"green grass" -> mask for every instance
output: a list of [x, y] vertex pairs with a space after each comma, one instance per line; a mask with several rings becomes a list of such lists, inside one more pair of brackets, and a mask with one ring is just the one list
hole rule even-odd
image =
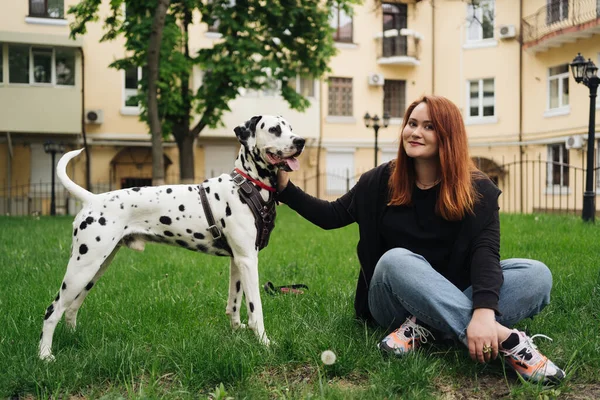
[[[77, 332], [70, 332], [62, 320], [55, 332], [53, 350], [57, 360], [48, 364], [37, 359], [37, 347], [45, 310], [55, 296], [64, 274], [70, 249], [71, 217], [0, 218], [0, 398], [20, 397], [149, 398], [288, 398], [364, 399], [403, 398], [522, 398], [599, 395], [600, 372], [599, 225], [583, 224], [579, 218], [541, 215], [535, 216], [502, 215], [502, 258], [525, 257], [543, 260], [553, 271], [554, 285], [551, 304], [537, 318], [520, 323], [520, 328], [554, 337], [554, 342], [539, 340], [539, 348], [559, 365], [567, 368], [567, 381], [554, 391], [522, 383], [497, 360], [489, 365], [476, 365], [462, 348], [431, 346], [403, 359], [382, 359], [375, 345], [385, 332], [358, 324], [353, 317], [353, 298], [358, 269], [355, 248], [359, 233], [355, 225], [336, 231], [321, 231], [282, 205], [269, 247], [260, 253], [260, 283], [305, 283], [311, 288], [303, 295], [262, 296], [267, 334], [274, 343], [269, 350], [260, 346], [251, 331], [231, 332], [225, 312], [228, 287], [228, 259], [207, 256], [172, 247], [148, 244], [143, 254], [123, 248], [80, 309]], [[321, 364], [320, 353], [329, 348], [337, 354], [337, 362], [329, 367]]]

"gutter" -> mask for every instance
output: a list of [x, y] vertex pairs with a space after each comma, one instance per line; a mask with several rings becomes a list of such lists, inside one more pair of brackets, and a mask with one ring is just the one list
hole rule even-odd
[[519, 77], [519, 95], [518, 106], [519, 124], [518, 128], [519, 150], [520, 172], [520, 212], [523, 213], [524, 192], [523, 169], [523, 158], [524, 154], [523, 139], [523, 0], [519, 0], [519, 37], [518, 41], [519, 45], [519, 69], [518, 73]]
[[85, 121], [85, 59], [84, 54], [83, 47], [79, 47], [81, 55], [82, 76], [81, 103], [81, 129], [86, 157], [86, 166], [85, 179], [86, 189], [91, 192], [91, 182], [90, 159], [90, 154], [87, 139]]

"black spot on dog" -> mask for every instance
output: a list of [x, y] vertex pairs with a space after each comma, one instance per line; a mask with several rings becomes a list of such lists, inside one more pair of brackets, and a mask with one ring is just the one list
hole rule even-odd
[[219, 177], [218, 180], [218, 182], [222, 182], [222, 178]]
[[125, 231], [128, 227], [127, 224], [124, 228]]
[[205, 190], [208, 195], [210, 192], [210, 187], [206, 187]]
[[54, 311], [54, 305], [52, 304], [47, 308], [46, 313], [44, 319], [45, 320], [46, 320], [51, 316]]
[[76, 227], [74, 230], [73, 236], [76, 236], [77, 234], [78, 230]]
[[171, 225], [172, 221], [170, 217], [166, 216], [161, 216], [159, 220], [162, 223], [166, 225]]
[[179, 209], [181, 212], [185, 211], [185, 207], [182, 203], [179, 207]]
[[87, 217], [85, 221], [88, 225], [91, 225], [94, 221], [95, 220], [91, 217]]
[[79, 227], [79, 229], [83, 230], [87, 227], [87, 223], [84, 221], [82, 222], [81, 223]]
[[231, 214], [231, 209], [228, 203], [226, 203], [226, 216], [230, 216]]
[[96, 239], [97, 242], [100, 242], [101, 240], [100, 236], [97, 236]]
[[264, 129], [265, 125], [264, 121], [261, 125], [261, 129]]
[[167, 188], [166, 191], [167, 195], [168, 194], [172, 193], [172, 189], [171, 188]]
[[173, 237], [175, 235], [172, 232], [168, 231], [164, 231], [164, 235], [169, 237]]
[[241, 287], [241, 283], [242, 282], [238, 281], [236, 283], [236, 292], [238, 292], [239, 294]]
[[54, 301], [57, 302], [60, 298], [60, 293], [58, 293], [57, 296], [56, 296]]
[[106, 219], [103, 217], [101, 217], [98, 221], [100, 225], [104, 226], [105, 224], [106, 226]]
[[62, 290], [66, 290], [67, 286], [65, 282], [63, 282], [62, 285]]
[[285, 127], [286, 124], [284, 120], [281, 120], [281, 122]]
[[86, 254], [88, 251], [88, 247], [84, 244], [82, 244], [79, 248], [79, 253], [82, 255]]
[[235, 305], [233, 308], [233, 312], [236, 312], [237, 309]]
[[183, 247], [187, 248], [189, 247], [188, 243], [183, 240], [178, 239], [177, 241], [176, 239], [176, 243]]
[[222, 227], [225, 228], [226, 226], [225, 220], [222, 218], [221, 221]]
[[140, 189], [139, 187], [135, 187], [130, 190], [137, 192], [141, 190]]
[[234, 304], [238, 303], [237, 302], [237, 298], [234, 298]]
[[253, 302], [250, 302], [249, 304], [250, 312], [253, 312], [254, 310], [254, 306]]
[[120, 205], [120, 209], [124, 209], [124, 205], [122, 202]]
[[277, 137], [280, 137], [282, 133], [282, 130], [280, 125], [279, 125], [269, 128], [269, 132], [273, 134]]
[[192, 192], [192, 187], [190, 187], [192, 186], [188, 187], [188, 191]]
[[201, 233], [197, 232], [196, 232], [193, 234], [194, 238], [199, 239], [201, 240], [205, 238], [205, 235]]
[[192, 232], [192, 230], [190, 229], [186, 229], [186, 232], [189, 234], [193, 233]]
[[215, 193], [215, 197], [217, 201], [220, 201], [220, 197], [218, 193]]
[[200, 244], [197, 244], [196, 247], [199, 251], [203, 252], [207, 252], [208, 248], [204, 245]]
[[94, 285], [94, 283], [95, 282], [91, 281], [85, 286], [85, 290], [89, 291]]
[[77, 259], [78, 262], [80, 260], [80, 256], [78, 256]]

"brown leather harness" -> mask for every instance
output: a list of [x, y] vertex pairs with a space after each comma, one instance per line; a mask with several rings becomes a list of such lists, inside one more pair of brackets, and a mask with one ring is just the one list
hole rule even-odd
[[[233, 181], [238, 188], [238, 192], [240, 196], [240, 200], [248, 205], [254, 216], [257, 233], [255, 244], [260, 251], [268, 245], [270, 235], [275, 225], [276, 209], [276, 203], [273, 196], [270, 196], [268, 201], [265, 202], [256, 187], [243, 176], [234, 170], [231, 174]], [[202, 205], [209, 225], [208, 229], [216, 241], [221, 241], [226, 245], [226, 241], [220, 229], [216, 224], [203, 186], [201, 184], [200, 189], [200, 194]]]

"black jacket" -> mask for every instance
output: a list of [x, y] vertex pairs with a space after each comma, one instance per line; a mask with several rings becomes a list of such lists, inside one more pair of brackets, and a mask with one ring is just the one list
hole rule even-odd
[[[379, 224], [389, 199], [388, 182], [390, 174], [390, 162], [373, 169], [362, 175], [357, 184], [346, 194], [332, 202], [317, 199], [305, 193], [290, 182], [286, 188], [278, 195], [278, 200], [288, 205], [309, 221], [325, 229], [339, 228], [356, 221], [359, 226], [359, 240], [357, 251], [361, 267], [358, 279], [354, 305], [357, 317], [368, 320], [373, 320], [368, 305], [368, 294], [369, 286], [376, 264], [384, 252], [379, 233]], [[474, 215], [467, 215], [462, 222], [459, 235], [453, 247], [447, 272], [443, 275], [461, 290], [473, 285], [473, 308], [492, 308], [498, 314], [498, 301], [500, 288], [503, 282], [503, 277], [499, 260], [500, 232], [498, 210], [498, 197], [501, 192], [489, 179], [482, 174], [473, 182], [480, 197], [475, 204]]]

